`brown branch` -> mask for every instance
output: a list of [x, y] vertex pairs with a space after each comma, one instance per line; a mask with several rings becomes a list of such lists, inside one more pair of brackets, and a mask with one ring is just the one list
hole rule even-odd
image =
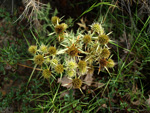
[[[17, 65], [28, 68], [33, 69], [34, 69], [33, 67], [29, 67], [29, 66], [17, 63]], [[35, 67], [35, 70], [42, 71], [42, 69], [36, 68]]]

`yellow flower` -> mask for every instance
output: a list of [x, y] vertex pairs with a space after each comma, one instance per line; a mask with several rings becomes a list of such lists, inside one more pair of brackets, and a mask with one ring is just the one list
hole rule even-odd
[[36, 55], [34, 58], [34, 63], [38, 65], [42, 65], [44, 61], [44, 57], [43, 56], [39, 54], [40, 55]]
[[73, 57], [77, 56], [79, 52], [77, 48], [76, 48], [74, 44], [70, 47], [69, 47], [67, 51], [66, 52], [72, 57]]
[[69, 26], [65, 23], [61, 23], [61, 24], [64, 28], [65, 31], [68, 27]]
[[91, 26], [91, 27], [93, 31], [98, 33], [102, 35], [103, 33], [104, 35], [104, 30], [101, 24], [97, 23], [93, 23]]
[[110, 51], [106, 48], [104, 48], [101, 53], [100, 56], [100, 57], [104, 58], [108, 58], [110, 55]]
[[50, 78], [51, 74], [51, 71], [48, 69], [44, 69], [42, 75], [43, 77], [47, 79]]
[[46, 58], [44, 61], [44, 63], [49, 64], [50, 62], [50, 58]]
[[98, 40], [101, 45], [104, 45], [108, 43], [109, 41], [109, 37], [106, 35], [100, 35], [99, 37], [98, 35]]
[[51, 22], [55, 25], [60, 22], [60, 18], [56, 16], [54, 16], [51, 18]]
[[54, 58], [50, 61], [51, 66], [54, 67], [57, 65], [58, 65], [58, 60]]
[[67, 64], [67, 68], [72, 69], [76, 69], [77, 67], [77, 66], [76, 62], [72, 61], [68, 61]]
[[47, 45], [46, 47], [43, 43], [40, 47], [40, 51], [44, 53], [47, 53]]
[[115, 66], [115, 62], [111, 59], [108, 59], [107, 67], [109, 68], [113, 68]]
[[82, 69], [86, 68], [87, 65], [85, 61], [80, 60], [78, 63], [78, 68], [82, 70]]
[[80, 60], [78, 63], [78, 68], [82, 75], [84, 75], [87, 71], [87, 63], [84, 61]]
[[83, 38], [83, 42], [86, 44], [89, 44], [87, 43], [91, 42], [91, 36], [87, 34], [87, 36], [86, 34]]
[[34, 54], [36, 54], [37, 48], [37, 46], [35, 45], [31, 45], [28, 49], [29, 53]]
[[62, 64], [58, 64], [55, 68], [55, 70], [56, 72], [61, 74], [62, 72], [63, 74], [64, 69]]
[[74, 77], [75, 75], [75, 71], [70, 69], [66, 70], [66, 75], [70, 78]]
[[48, 51], [50, 55], [55, 55], [56, 53], [56, 48], [52, 46], [50, 47], [49, 47]]
[[65, 30], [64, 25], [60, 24], [61, 25], [56, 25], [55, 28], [55, 32], [58, 34], [62, 34], [64, 31]]
[[81, 79], [77, 78], [76, 78], [72, 80], [72, 84], [74, 88], [76, 88], [80, 89], [80, 88], [82, 84], [82, 83]]

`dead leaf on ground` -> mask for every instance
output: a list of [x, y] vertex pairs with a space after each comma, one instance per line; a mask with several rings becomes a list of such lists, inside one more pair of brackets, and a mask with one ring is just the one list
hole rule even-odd
[[91, 68], [90, 69], [89, 68], [86, 76], [84, 80], [83, 80], [88, 86], [92, 86], [91, 85], [93, 81], [93, 76], [92, 78], [94, 70], [95, 69]]
[[60, 78], [58, 79], [58, 83], [61, 83], [61, 86], [68, 88], [72, 87], [72, 83], [71, 85], [72, 81], [73, 80], [68, 79], [65, 75], [62, 79]]
[[106, 85], [104, 83], [96, 82], [91, 86], [93, 86], [99, 88], [100, 88]]
[[80, 19], [81, 23], [76, 23], [81, 27], [82, 27], [86, 30], [88, 30], [88, 27], [87, 27], [85, 22], [87, 21], [86, 17], [84, 20], [83, 17]]
[[106, 104], [102, 104], [103, 109], [104, 108], [107, 108], [107, 105]]
[[65, 95], [69, 95], [69, 91], [66, 91], [60, 94], [60, 98], [64, 97]]
[[[60, 98], [62, 98], [67, 95], [69, 95], [69, 91], [66, 91], [60, 94]], [[74, 97], [75, 91], [74, 89], [72, 94]]]
[[11, 70], [12, 68], [12, 66], [8, 64], [6, 64], [5, 67], [6, 70]]

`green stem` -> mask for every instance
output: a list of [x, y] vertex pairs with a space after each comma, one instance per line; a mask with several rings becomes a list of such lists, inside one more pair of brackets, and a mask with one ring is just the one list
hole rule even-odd
[[29, 78], [27, 83], [26, 90], [27, 90], [28, 85], [32, 77], [35, 70], [37, 66], [38, 65], [35, 65], [31, 74]]

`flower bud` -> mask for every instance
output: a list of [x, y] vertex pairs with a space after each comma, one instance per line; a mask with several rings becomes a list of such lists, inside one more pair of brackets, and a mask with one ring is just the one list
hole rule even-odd
[[37, 48], [37, 46], [35, 45], [31, 45], [28, 49], [29, 53], [34, 54], [36, 54]]
[[76, 88], [80, 89], [80, 88], [82, 84], [82, 83], [81, 79], [77, 78], [76, 78], [72, 80], [72, 84], [74, 88]]
[[60, 22], [60, 18], [56, 16], [54, 16], [51, 18], [51, 22], [55, 25]]
[[34, 63], [38, 65], [42, 65], [44, 61], [44, 57], [43, 56], [39, 54], [40, 55], [36, 55], [34, 58]]
[[48, 69], [44, 69], [42, 75], [43, 77], [47, 79], [50, 78], [51, 74], [51, 71]]
[[101, 45], [104, 45], [108, 43], [109, 41], [109, 37], [106, 35], [100, 35], [99, 37], [98, 35], [98, 40]]

